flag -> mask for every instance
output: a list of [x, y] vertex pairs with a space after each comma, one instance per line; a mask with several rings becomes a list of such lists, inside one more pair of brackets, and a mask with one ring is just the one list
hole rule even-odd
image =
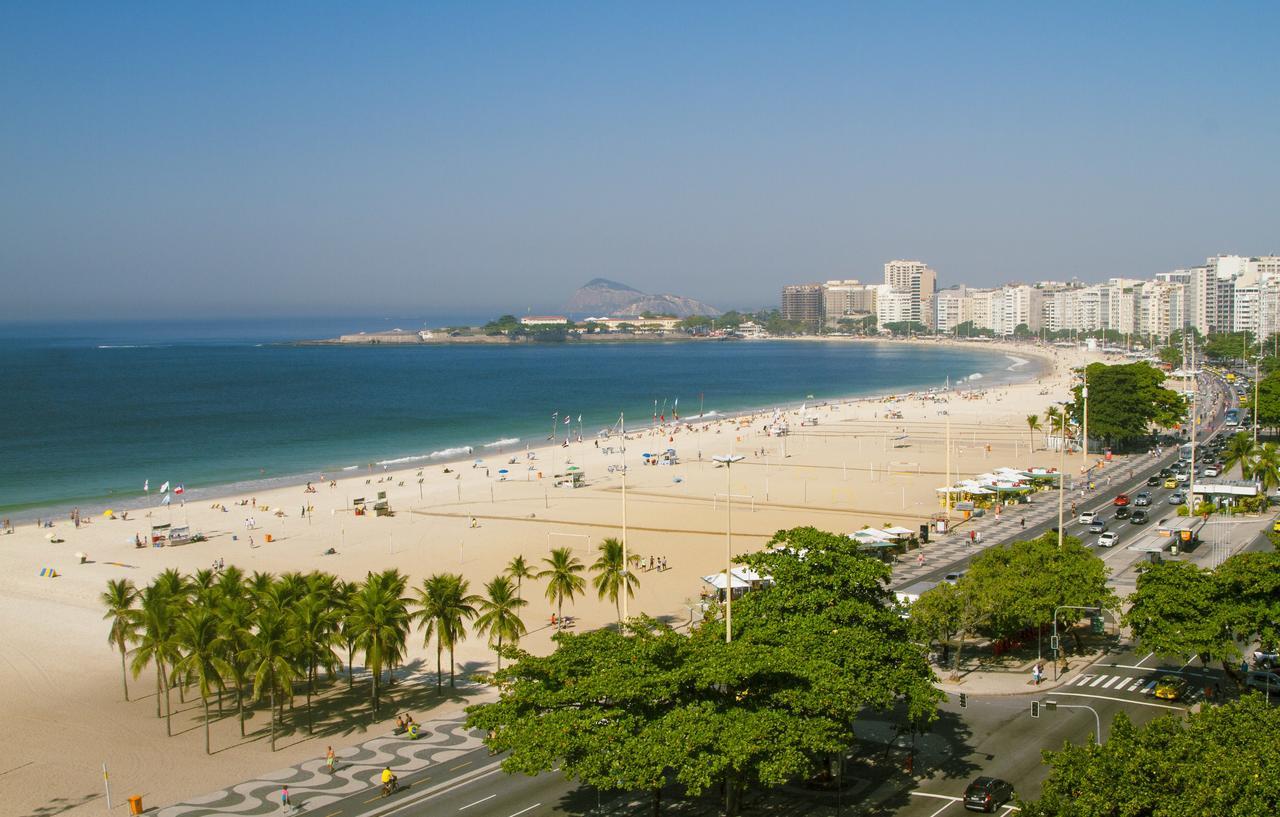
[[170, 486], [169, 481], [165, 481], [159, 489], [159, 491], [163, 493], [168, 491]]
[[568, 416], [566, 416], [564, 420], [565, 425], [566, 424], [570, 424], [572, 418]]
[[176, 495], [180, 495], [184, 493], [185, 488], [181, 485], [176, 485], [173, 492]]
[[161, 503], [163, 505], [169, 505], [171, 502], [171, 497], [169, 493], [165, 493]]
[[582, 414], [578, 415], [577, 421], [580, 425], [582, 423]]
[[678, 398], [675, 399], [673, 406], [673, 415], [674, 419], [678, 422], [679, 417], [678, 412]]
[[145, 479], [144, 482], [144, 492], [149, 492], [149, 479]]

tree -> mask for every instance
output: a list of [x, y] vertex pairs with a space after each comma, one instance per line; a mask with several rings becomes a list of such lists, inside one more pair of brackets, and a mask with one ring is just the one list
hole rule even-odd
[[397, 571], [389, 571], [377, 574], [370, 574], [351, 598], [349, 624], [352, 641], [365, 655], [365, 664], [371, 675], [371, 714], [375, 721], [378, 715], [381, 673], [384, 667], [391, 668], [403, 653], [410, 623], [407, 599], [402, 597], [403, 587]]
[[548, 601], [556, 605], [558, 619], [563, 617], [562, 608], [566, 598], [572, 603], [575, 597], [584, 591], [585, 579], [578, 574], [584, 569], [583, 565], [573, 554], [569, 547], [552, 549], [549, 557], [542, 560], [548, 566], [539, 573], [538, 578], [548, 580], [545, 594]]
[[454, 664], [453, 655], [455, 644], [465, 638], [465, 623], [476, 616], [475, 604], [481, 600], [478, 596], [468, 594], [468, 583], [460, 574], [436, 574], [425, 580], [416, 600], [417, 610], [412, 614], [413, 618], [421, 623], [424, 633], [424, 646], [428, 646], [432, 635], [437, 639], [437, 689], [442, 689], [442, 653], [447, 647], [451, 658], [450, 685], [454, 686]]
[[1143, 648], [1162, 656], [1181, 657], [1198, 654], [1203, 660], [1217, 659], [1226, 665], [1239, 657], [1239, 650], [1231, 630], [1228, 602], [1222, 592], [1222, 587], [1211, 570], [1204, 570], [1189, 562], [1173, 561], [1149, 566], [1138, 575], [1135, 592], [1129, 597], [1130, 607], [1123, 619]]
[[182, 652], [181, 658], [174, 665], [175, 677], [195, 679], [204, 710], [206, 755], [211, 754], [209, 697], [214, 687], [222, 689], [224, 677], [231, 674], [231, 669], [223, 657], [217, 617], [206, 607], [194, 607], [177, 622], [176, 639]]
[[1280, 449], [1274, 441], [1258, 445], [1253, 452], [1250, 467], [1252, 477], [1258, 481], [1263, 493], [1268, 493], [1280, 486]]
[[[1113, 447], [1148, 436], [1152, 425], [1171, 427], [1183, 421], [1186, 413], [1186, 403], [1182, 396], [1161, 386], [1166, 376], [1163, 372], [1143, 362], [1129, 364], [1111, 365], [1096, 362], [1084, 368], [1085, 378], [1089, 391], [1089, 425], [1091, 435], [1108, 440]], [[1075, 399], [1070, 411], [1073, 421], [1078, 425], [1082, 423], [1083, 409], [1082, 386], [1074, 388]]]
[[958, 678], [964, 644], [967, 638], [977, 633], [979, 627], [985, 623], [986, 612], [980, 604], [972, 582], [943, 582], [922, 594], [909, 608], [910, 621], [916, 638], [925, 643], [931, 644], [937, 641], [948, 646], [953, 639], [957, 640], [955, 651], [952, 655], [952, 679]]
[[1270, 373], [1260, 379], [1257, 384], [1257, 405], [1255, 409], [1255, 420], [1261, 427], [1273, 429], [1280, 427], [1280, 369]]
[[114, 579], [108, 581], [107, 590], [100, 595], [100, 601], [106, 609], [103, 618], [111, 622], [108, 634], [108, 644], [117, 648], [120, 655], [123, 689], [125, 701], [129, 701], [126, 659], [128, 645], [134, 643], [139, 635], [139, 618], [136, 606], [139, 596], [138, 590], [132, 581], [127, 579]]
[[[254, 624], [255, 607], [252, 598], [246, 593], [232, 593], [226, 589], [227, 582], [223, 582], [223, 587], [216, 610], [220, 639], [224, 652], [223, 658], [227, 666], [227, 679], [234, 683], [240, 733], [241, 737], [245, 737], [245, 722], [244, 691], [249, 679], [250, 641]], [[230, 573], [235, 568], [228, 568], [226, 573]]]
[[489, 644], [495, 648], [498, 670], [502, 669], [502, 654], [505, 643], [515, 645], [526, 632], [525, 626], [519, 615], [520, 608], [528, 604], [518, 596], [508, 577], [499, 575], [485, 585], [486, 595], [479, 600], [478, 616], [475, 625], [478, 632], [487, 636]]
[[1026, 422], [1028, 426], [1030, 434], [1030, 450], [1034, 452], [1035, 431], [1041, 430], [1041, 423], [1038, 415], [1032, 414], [1026, 417]]
[[517, 555], [511, 559], [506, 569], [506, 575], [516, 581], [516, 593], [518, 598], [522, 598], [522, 582], [526, 579], [533, 579], [537, 578], [538, 574], [532, 570], [522, 555]]
[[625, 565], [623, 557], [624, 549], [621, 541], [611, 536], [602, 540], [598, 557], [591, 567], [595, 574], [592, 581], [600, 599], [607, 598], [614, 603], [618, 622], [622, 620], [620, 601], [624, 588], [628, 598], [633, 598], [635, 589], [639, 584], [639, 579], [633, 568], [639, 563], [639, 557], [633, 553], [627, 555]]
[[291, 696], [294, 668], [291, 660], [294, 647], [286, 613], [273, 605], [268, 604], [257, 608], [255, 619], [255, 629], [248, 642], [249, 672], [253, 680], [253, 695], [255, 701], [262, 699], [264, 690], [268, 693], [270, 714], [270, 749], [275, 752], [276, 725], [277, 721], [276, 691], [280, 690], [284, 696]]
[[1275, 730], [1280, 727], [1280, 709], [1268, 705], [1258, 694], [1250, 694], [1238, 701], [1160, 717], [1138, 730], [1124, 713], [1115, 715], [1106, 744], [1064, 745], [1061, 750], [1044, 752], [1044, 760], [1053, 768], [1037, 801], [1019, 803], [1023, 814], [1029, 817], [1114, 817], [1118, 815], [1225, 815], [1241, 817], [1274, 813], [1280, 800], [1280, 779], [1267, 772], [1277, 761]]
[[341, 662], [332, 648], [337, 641], [340, 625], [340, 611], [333, 606], [331, 594], [322, 587], [315, 587], [292, 606], [290, 623], [297, 650], [297, 658], [305, 674], [307, 722], [308, 734], [314, 734], [312, 711], [312, 699], [317, 671], [321, 667], [332, 675]]
[[1250, 480], [1252, 472], [1252, 457], [1254, 445], [1250, 435], [1240, 432], [1230, 437], [1222, 455], [1224, 469], [1229, 470], [1238, 464], [1241, 468], [1242, 477]]
[[157, 718], [161, 717], [160, 697], [163, 693], [167, 735], [171, 735], [171, 711], [167, 668], [177, 657], [177, 647], [174, 637], [175, 628], [174, 601], [158, 582], [153, 582], [140, 593], [139, 635], [131, 668], [135, 679], [149, 663], [154, 663], [156, 671]]
[[1280, 642], [1280, 553], [1273, 550], [1268, 552], [1249, 552], [1237, 554], [1229, 558], [1218, 567], [1215, 574], [1219, 587], [1219, 597], [1225, 605], [1224, 616], [1238, 641], [1259, 640], [1263, 646], [1269, 649]]

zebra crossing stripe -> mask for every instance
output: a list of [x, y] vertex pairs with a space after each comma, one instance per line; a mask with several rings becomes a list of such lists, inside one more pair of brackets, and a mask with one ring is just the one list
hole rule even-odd
[[1074, 686], [1082, 685], [1086, 683], [1095, 676], [1089, 675], [1084, 675], [1077, 678], [1071, 682], [1071, 685]]
[[1145, 684], [1143, 679], [1136, 679], [1127, 691], [1132, 692], [1136, 691]]
[[[1109, 688], [1118, 681], [1122, 681], [1123, 680], [1121, 676], [1114, 676], [1104, 684], [1103, 683], [1102, 688]], [[1120, 684], [1123, 686], [1123, 683]]]
[[1096, 686], [1107, 678], [1109, 676], [1103, 675], [1098, 677], [1091, 683], [1087, 685], [1091, 687]]

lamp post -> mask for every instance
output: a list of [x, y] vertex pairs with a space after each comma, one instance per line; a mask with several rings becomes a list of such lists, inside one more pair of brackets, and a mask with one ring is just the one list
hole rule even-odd
[[714, 461], [724, 464], [726, 471], [726, 561], [725, 576], [726, 580], [725, 633], [725, 643], [730, 643], [732, 639], [731, 620], [732, 596], [732, 555], [731, 522], [732, 489], [731, 478], [731, 465], [744, 459], [742, 455], [713, 456]]
[[624, 622], [628, 619], [628, 573], [629, 569], [627, 539], [627, 507], [626, 494], [627, 476], [625, 456], [625, 422], [624, 413], [620, 413], [619, 419], [621, 440], [620, 445], [622, 513], [622, 570], [623, 574], [622, 603], [622, 618]]
[[1088, 398], [1087, 375], [1087, 366], [1083, 375], [1082, 396], [1083, 402], [1082, 425], [1082, 470], [1088, 469]]

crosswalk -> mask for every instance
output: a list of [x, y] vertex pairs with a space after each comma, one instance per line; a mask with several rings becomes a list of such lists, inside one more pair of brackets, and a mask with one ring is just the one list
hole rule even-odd
[[1072, 687], [1087, 688], [1095, 690], [1109, 690], [1113, 692], [1139, 692], [1144, 695], [1153, 695], [1158, 680], [1143, 678], [1134, 678], [1127, 676], [1100, 674], [1085, 674], [1069, 682], [1065, 686]]

